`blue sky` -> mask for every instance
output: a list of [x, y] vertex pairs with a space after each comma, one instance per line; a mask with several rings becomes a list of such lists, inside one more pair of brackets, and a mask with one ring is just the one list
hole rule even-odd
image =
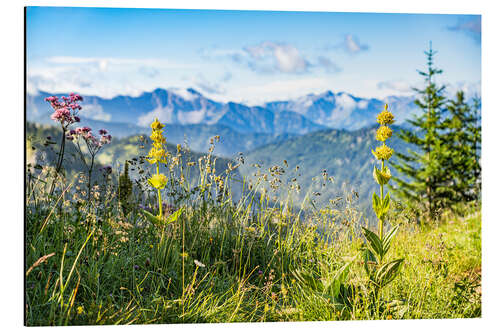
[[439, 80], [448, 85], [450, 92], [463, 88], [470, 94], [479, 92], [481, 81], [481, 16], [461, 15], [385, 14], [305, 12], [227, 11], [144, 9], [70, 8], [56, 7], [29, 7], [27, 11], [27, 46], [28, 92], [35, 93], [39, 90], [65, 94], [70, 91], [107, 97], [123, 94], [134, 95], [160, 87], [182, 89], [191, 87], [216, 100], [243, 102], [257, 104], [272, 100], [295, 98], [310, 93], [320, 93], [327, 90], [348, 92], [357, 96], [383, 98], [389, 95], [411, 95], [410, 87], [419, 87], [423, 82], [416, 69], [425, 69], [425, 57], [423, 53], [431, 40], [437, 52], [436, 65], [445, 71]]

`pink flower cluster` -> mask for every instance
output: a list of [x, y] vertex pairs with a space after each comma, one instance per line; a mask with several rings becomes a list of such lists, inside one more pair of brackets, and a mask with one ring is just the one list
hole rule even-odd
[[61, 125], [65, 127], [73, 123], [80, 122], [80, 118], [76, 114], [82, 107], [77, 103], [83, 101], [83, 99], [79, 94], [70, 93], [69, 96], [63, 96], [61, 102], [57, 96], [52, 96], [45, 98], [45, 101], [49, 102], [54, 110], [53, 114], [51, 115], [51, 119], [61, 123]]
[[112, 137], [107, 131], [103, 129], [99, 130], [99, 137], [93, 135], [92, 131], [90, 127], [84, 126], [86, 127], [79, 127], [73, 130], [71, 130], [67, 133], [66, 138], [71, 141], [80, 137], [86, 142], [87, 146], [91, 152], [97, 152], [102, 146], [111, 142]]

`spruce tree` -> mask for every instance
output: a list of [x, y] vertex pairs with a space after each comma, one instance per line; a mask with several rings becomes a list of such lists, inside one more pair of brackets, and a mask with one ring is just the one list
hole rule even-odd
[[435, 81], [436, 75], [440, 75], [443, 71], [434, 67], [434, 57], [436, 53], [430, 44], [429, 51], [424, 52], [427, 58], [427, 70], [417, 72], [424, 77], [425, 85], [423, 89], [414, 88], [419, 96], [414, 103], [423, 111], [409, 121], [411, 129], [401, 129], [398, 135], [402, 140], [410, 144], [407, 153], [396, 152], [397, 161], [390, 163], [397, 171], [400, 176], [392, 178], [398, 186], [392, 188], [400, 199], [423, 203], [427, 217], [434, 218], [439, 208], [443, 206], [452, 194], [448, 186], [452, 178], [442, 166], [449, 157], [450, 153], [443, 141], [442, 134], [446, 99], [444, 95], [445, 85], [438, 85]]
[[470, 130], [470, 134], [472, 139], [472, 146], [474, 158], [474, 164], [473, 169], [475, 181], [475, 185], [474, 189], [475, 195], [475, 200], [479, 200], [481, 196], [481, 192], [482, 182], [481, 173], [482, 169], [480, 155], [481, 157], [481, 142], [482, 138], [481, 133], [482, 128], [481, 123], [481, 100], [477, 96], [473, 99], [472, 116], [473, 120], [469, 125], [471, 126]]
[[474, 108], [468, 105], [463, 91], [458, 91], [454, 100], [450, 100], [447, 107], [448, 113], [448, 118], [443, 122], [444, 128], [443, 140], [450, 152], [450, 157], [443, 166], [452, 177], [449, 187], [452, 195], [449, 199], [451, 204], [459, 202], [467, 202], [472, 201], [478, 198], [479, 192], [477, 185], [478, 179], [480, 175], [479, 154], [480, 142], [480, 126], [478, 112], [478, 101], [476, 100]]
[[127, 215], [131, 208], [130, 197], [131, 197], [133, 184], [129, 176], [128, 167], [128, 161], [125, 161], [124, 171], [119, 177], [119, 191], [118, 195], [120, 204], [124, 215]]

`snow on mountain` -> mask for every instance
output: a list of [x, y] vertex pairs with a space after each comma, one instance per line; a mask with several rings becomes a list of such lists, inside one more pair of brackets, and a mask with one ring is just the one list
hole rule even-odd
[[411, 97], [401, 97], [391, 96], [384, 100], [359, 98], [344, 92], [335, 93], [328, 91], [321, 94], [309, 94], [294, 100], [270, 102], [263, 106], [278, 113], [286, 111], [299, 113], [309, 120], [321, 125], [332, 128], [354, 130], [374, 124], [376, 114], [382, 110], [385, 103], [390, 104], [390, 110], [394, 112], [399, 124], [408, 119], [416, 110]]
[[[167, 124], [183, 126], [200, 124], [207, 125], [222, 125], [243, 133], [264, 133], [277, 136], [285, 133], [294, 134], [303, 134], [326, 128], [331, 128], [353, 130], [372, 125], [378, 112], [383, 109], [385, 103], [389, 103], [389, 108], [395, 115], [399, 124], [416, 113], [416, 108], [411, 97], [390, 96], [384, 100], [360, 98], [344, 92], [333, 93], [329, 91], [319, 94], [309, 94], [293, 100], [269, 102], [261, 106], [249, 106], [237, 103], [220, 103], [207, 98], [194, 89], [172, 89], [157, 89], [151, 92], [146, 92], [136, 97], [126, 96], [119, 96], [109, 99], [93, 96], [84, 96], [81, 114], [85, 118], [100, 121], [129, 124], [140, 127], [147, 127], [156, 118]], [[40, 92], [36, 95], [27, 95], [27, 120], [37, 122], [51, 122], [49, 117], [52, 111], [44, 98], [51, 95], [45, 92]]]

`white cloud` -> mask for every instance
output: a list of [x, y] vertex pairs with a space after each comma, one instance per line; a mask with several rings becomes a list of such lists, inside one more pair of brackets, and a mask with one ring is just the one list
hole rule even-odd
[[212, 94], [224, 94], [226, 91], [222, 85], [216, 82], [213, 82], [206, 79], [203, 74], [199, 73], [196, 79], [195, 85], [199, 88], [205, 93]]
[[155, 109], [145, 114], [140, 116], [138, 119], [138, 125], [145, 127], [147, 127], [153, 122], [156, 117], [159, 121], [163, 123], [172, 123], [172, 109], [168, 107], [163, 108], [159, 106]]
[[110, 121], [111, 119], [111, 114], [105, 113], [103, 110], [102, 106], [97, 104], [82, 104], [82, 110], [79, 111], [79, 115], [86, 118], [91, 119], [103, 121]]
[[[278, 80], [262, 82], [241, 86], [235, 87], [227, 93], [232, 97], [235, 97], [232, 100], [253, 105], [257, 105], [274, 100], [283, 100], [299, 98], [306, 93], [320, 93], [326, 91], [332, 85], [327, 79], [320, 77], [300, 77], [300, 78], [285, 80]], [[245, 96], [242, 100], [241, 96]]]
[[297, 48], [289, 44], [281, 43], [277, 43], [266, 41], [257, 45], [245, 47], [244, 50], [247, 52], [251, 59], [249, 62], [250, 67], [256, 71], [271, 72], [277, 71], [284, 73], [302, 73], [306, 72], [310, 64], [300, 53]]
[[470, 17], [465, 17], [460, 18], [454, 26], [448, 27], [448, 30], [453, 31], [462, 32], [472, 37], [477, 43], [481, 43], [481, 36], [482, 32], [481, 23], [481, 16], [477, 15]]
[[348, 35], [345, 35], [343, 43], [341, 45], [343, 49], [347, 52], [351, 54], [356, 54], [360, 52], [365, 51], [369, 49], [369, 46], [366, 44], [362, 44], [357, 37], [357, 36], [350, 34], [346, 34]]
[[392, 80], [382, 81], [378, 83], [377, 84], [377, 88], [382, 90], [383, 89], [392, 90], [390, 91], [401, 93], [407, 93], [412, 91], [412, 89], [410, 85], [407, 81], [399, 79], [397, 80]]
[[317, 66], [324, 68], [327, 72], [334, 73], [340, 72], [341, 70], [341, 68], [336, 65], [331, 59], [324, 56], [319, 56], [317, 62]]
[[136, 96], [145, 91], [150, 91], [163, 86], [167, 76], [171, 85], [178, 85], [181, 81], [178, 77], [187, 70], [199, 68], [200, 64], [192, 64], [176, 63], [166, 59], [150, 59], [78, 57], [66, 57], [61, 56], [47, 58], [42, 60], [29, 62], [27, 70], [27, 89], [30, 94], [35, 94], [39, 91], [54, 93], [61, 93], [76, 92], [86, 95], [95, 95], [107, 98], [111, 98], [117, 95], [127, 95]]
[[446, 93], [450, 98], [454, 98], [456, 93], [460, 90], [464, 92], [465, 96], [467, 99], [475, 97], [481, 97], [481, 81], [472, 82], [464, 81], [453, 83], [446, 83]]

